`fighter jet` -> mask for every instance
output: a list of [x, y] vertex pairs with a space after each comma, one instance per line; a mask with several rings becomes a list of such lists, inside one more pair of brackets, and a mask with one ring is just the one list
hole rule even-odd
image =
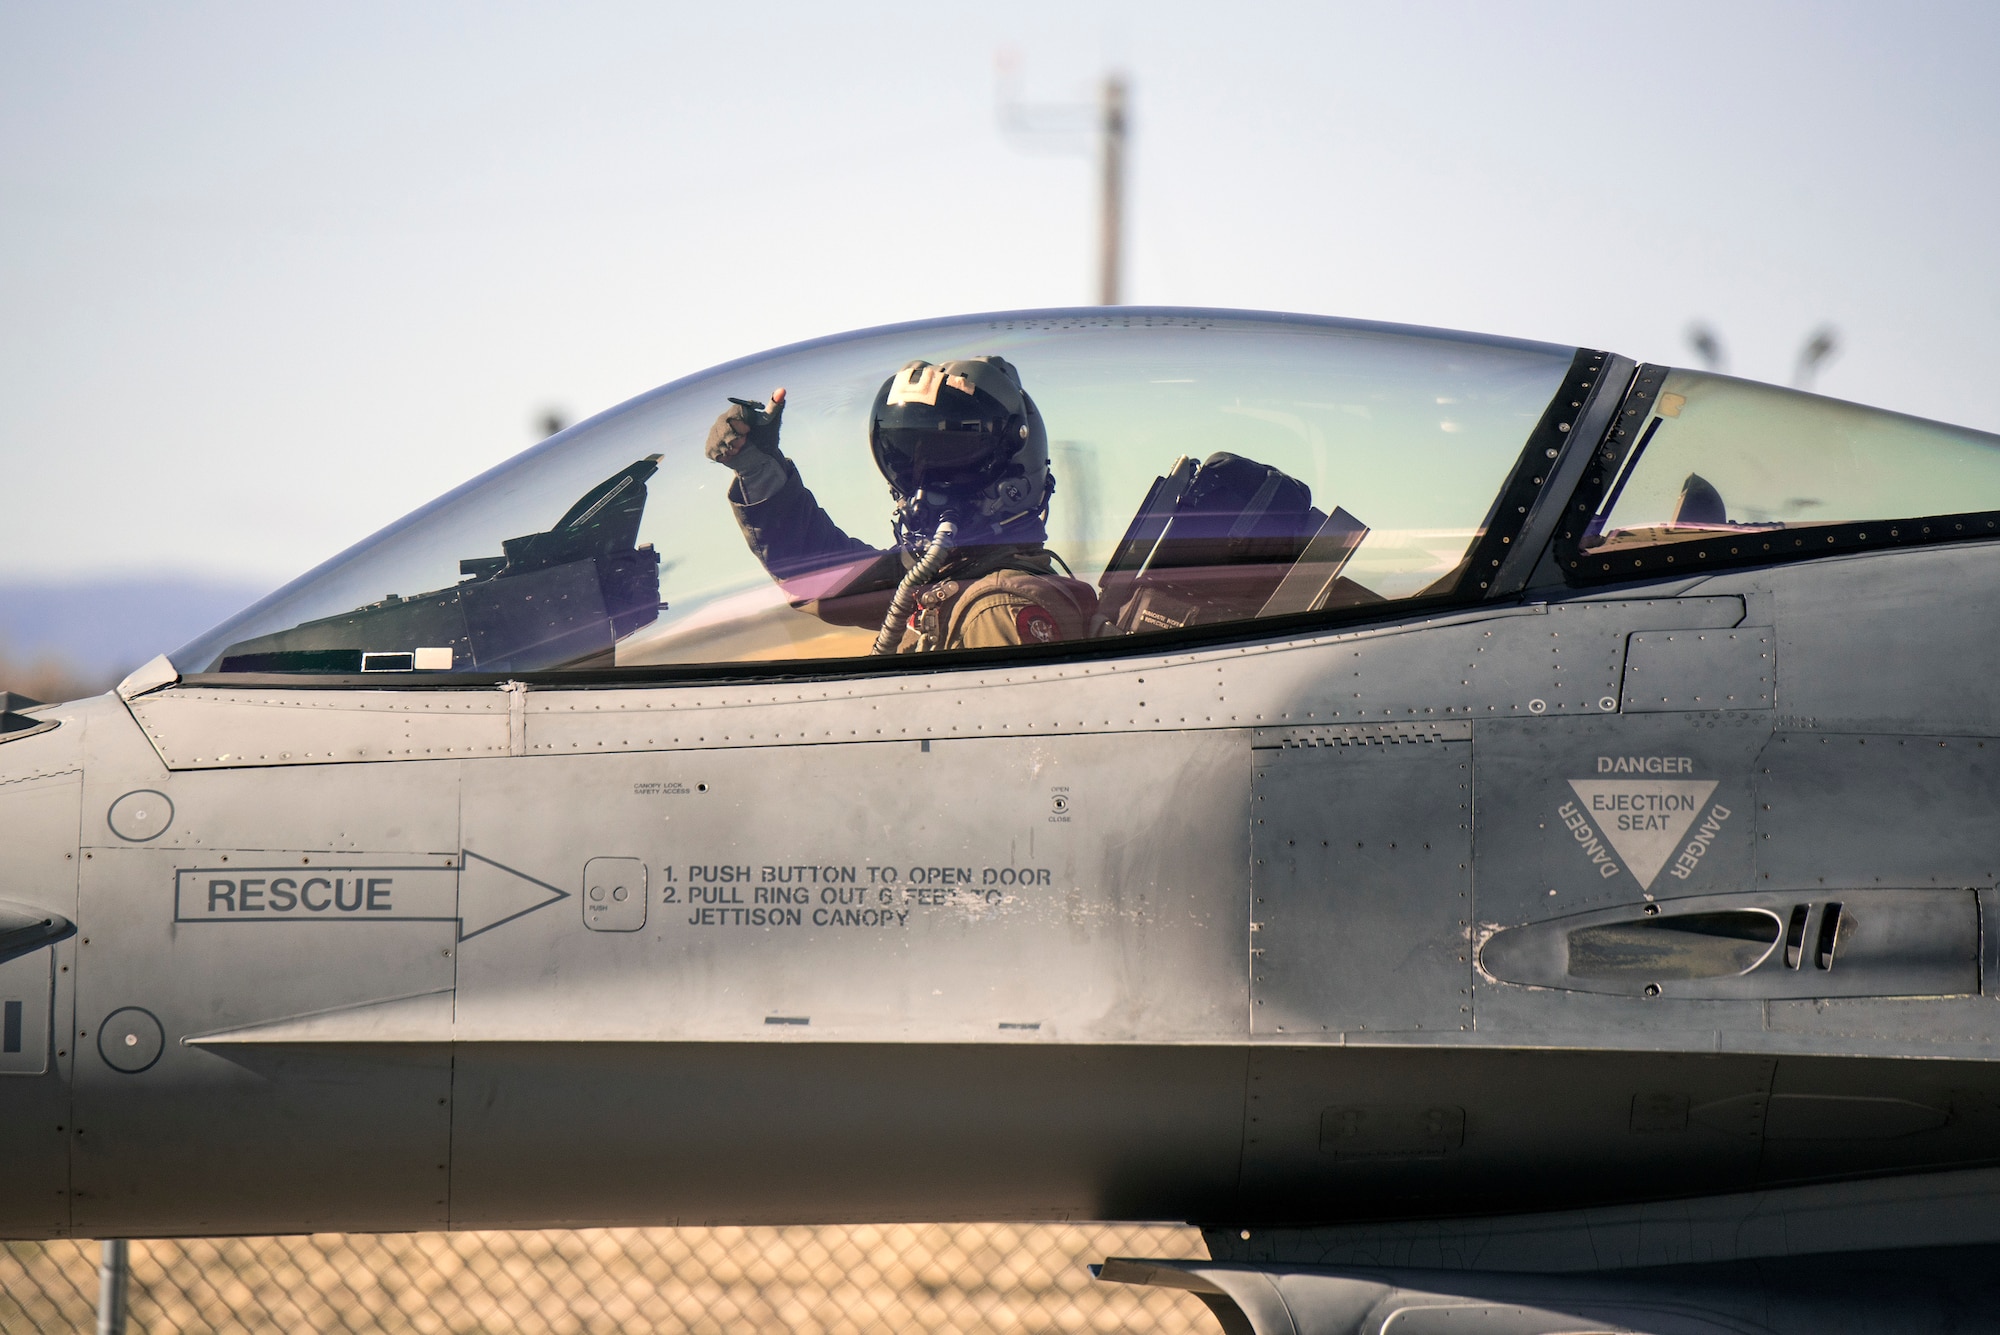
[[1197, 1292], [1232, 1335], [1993, 1329], [2000, 1321], [2000, 659], [2000, 436], [1752, 382], [1572, 347], [1310, 316], [1133, 308], [1008, 313], [871, 329], [746, 358], [668, 385], [563, 431], [330, 560], [96, 700], [8, 710], [0, 737], [0, 1234], [21, 1238], [633, 1225], [989, 1220], [1185, 1220], [1205, 1229], [1210, 1261], [1106, 1260], [1100, 1278]]

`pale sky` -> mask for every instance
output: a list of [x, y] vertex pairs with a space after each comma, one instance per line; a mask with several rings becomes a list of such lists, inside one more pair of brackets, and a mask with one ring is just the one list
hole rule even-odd
[[1093, 298], [1094, 176], [1088, 157], [1030, 155], [1002, 136], [995, 113], [995, 53], [1015, 50], [1029, 99], [1086, 100], [1107, 68], [1133, 85], [1128, 301], [1360, 316], [1580, 344], [1686, 365], [1691, 319], [1719, 329], [1737, 373], [1784, 382], [1808, 332], [1830, 321], [1844, 345], [1818, 381], [1826, 393], [2000, 432], [2000, 7], [1989, 4], [1108, 4], [870, 5], [34, 4], [0, 0], [0, 576], [187, 571], [280, 583], [528, 443], [545, 404], [581, 417], [702, 367], [790, 341], [872, 324], [974, 311], [1085, 303]]

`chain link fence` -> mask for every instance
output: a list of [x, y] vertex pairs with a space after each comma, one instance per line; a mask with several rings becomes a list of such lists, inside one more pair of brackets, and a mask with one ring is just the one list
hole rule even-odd
[[[252, 1332], [410, 1332], [431, 1335], [508, 1332], [595, 1335], [601, 1332], [825, 1332], [842, 1335], [864, 1332], [1136, 1332], [1142, 1335], [1214, 1335], [1217, 1323], [1193, 1295], [1096, 1282], [1086, 1267], [1112, 1254], [1172, 1258], [1206, 1257], [1199, 1232], [1185, 1227], [986, 1224], [441, 1233], [135, 1241], [130, 1244], [129, 1331], [146, 1335]], [[71, 1332], [97, 1329], [99, 1243], [8, 1243], [0, 1253], [0, 1332]]]

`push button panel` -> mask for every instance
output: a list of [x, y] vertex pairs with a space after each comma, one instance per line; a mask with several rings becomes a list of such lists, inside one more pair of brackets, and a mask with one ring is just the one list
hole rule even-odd
[[646, 919], [646, 867], [640, 859], [617, 857], [592, 858], [586, 863], [581, 900], [584, 923], [592, 931], [627, 932], [643, 929]]

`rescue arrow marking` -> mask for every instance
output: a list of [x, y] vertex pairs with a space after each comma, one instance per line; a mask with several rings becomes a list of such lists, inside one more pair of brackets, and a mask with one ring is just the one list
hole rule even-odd
[[466, 849], [462, 855], [459, 890], [459, 941], [467, 940], [571, 896], [569, 892]]
[[1718, 783], [1713, 780], [1570, 780], [1570, 784], [1589, 816], [1627, 865], [1644, 890], [1649, 888]]

